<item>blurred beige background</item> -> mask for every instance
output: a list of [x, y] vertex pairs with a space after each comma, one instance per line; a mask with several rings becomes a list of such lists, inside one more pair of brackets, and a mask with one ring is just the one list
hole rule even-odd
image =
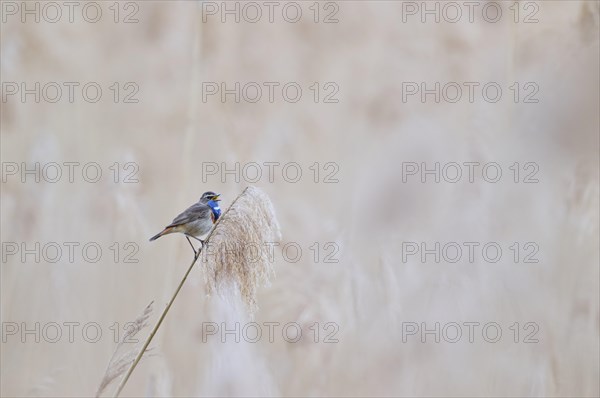
[[[599, 5], [596, 1], [517, 2], [520, 22], [514, 23], [514, 2], [502, 2], [502, 20], [490, 24], [476, 11], [474, 21], [420, 23], [419, 15], [403, 17], [403, 3], [390, 1], [336, 2], [338, 23], [313, 22], [313, 2], [300, 2], [304, 15], [298, 23], [287, 23], [276, 11], [274, 22], [220, 21], [219, 16], [203, 15], [201, 2], [150, 2], [119, 3], [119, 23], [114, 22], [113, 2], [101, 2], [102, 19], [88, 24], [76, 10], [74, 22], [25, 21], [4, 11], [1, 32], [1, 79], [5, 96], [8, 82], [97, 82], [104, 90], [100, 101], [90, 104], [77, 95], [73, 102], [23, 101], [16, 94], [1, 103], [1, 154], [3, 163], [97, 162], [105, 173], [98, 183], [60, 181], [53, 183], [8, 176], [1, 187], [1, 242], [82, 242], [98, 242], [104, 253], [97, 263], [62, 258], [58, 263], [22, 261], [19, 255], [3, 258], [1, 273], [2, 348], [1, 357], [2, 396], [94, 396], [115, 345], [112, 326], [133, 320], [152, 299], [161, 311], [188, 265], [192, 253], [183, 237], [170, 236], [151, 243], [147, 240], [207, 189], [222, 193], [224, 209], [249, 182], [202, 175], [202, 163], [297, 162], [304, 172], [299, 183], [288, 183], [277, 173], [272, 184], [264, 176], [257, 184], [272, 198], [282, 229], [283, 243], [296, 242], [304, 249], [301, 260], [292, 264], [276, 253], [272, 286], [259, 289], [257, 322], [298, 322], [306, 332], [314, 322], [339, 324], [338, 343], [328, 344], [307, 338], [298, 343], [262, 338], [257, 344], [203, 340], [203, 322], [248, 322], [234, 300], [206, 296], [202, 271], [196, 266], [154, 341], [152, 354], [137, 368], [124, 392], [124, 396], [434, 396], [599, 396], [599, 253], [598, 249]], [[402, 162], [463, 162], [499, 162], [506, 173], [501, 182], [420, 183], [417, 178], [402, 182]], [[402, 241], [426, 242], [500, 242], [505, 252], [501, 262], [420, 263], [418, 255], [402, 262]], [[473, 103], [402, 101], [402, 82], [496, 82], [504, 88], [503, 100], [491, 104], [477, 96]], [[216, 96], [202, 102], [202, 82], [298, 82], [304, 89], [301, 101], [220, 102]], [[405, 323], [496, 322], [502, 326], [503, 338], [493, 345], [477, 335], [474, 342], [401, 340]], [[33, 327], [34, 323], [98, 322], [103, 334], [97, 343], [86, 342], [77, 328], [73, 343], [65, 335], [56, 343], [5, 333], [9, 323]], [[537, 242], [539, 263], [513, 263], [508, 248], [514, 242]], [[515, 162], [539, 164], [538, 184], [514, 183], [508, 167]], [[509, 87], [515, 82], [536, 82], [538, 103], [514, 103]], [[309, 87], [315, 82], [338, 84], [337, 103], [314, 103]], [[138, 183], [113, 183], [110, 165], [136, 163]], [[311, 244], [337, 243], [339, 263], [314, 262]], [[336, 162], [338, 183], [314, 182], [310, 165]], [[113, 102], [111, 84], [137, 83], [137, 103]], [[139, 263], [115, 262], [109, 246], [137, 243]], [[523, 344], [524, 323], [538, 324], [537, 343]], [[520, 322], [521, 340], [515, 344], [509, 325]], [[538, 24], [522, 22], [535, 7]], [[121, 22], [133, 10], [139, 23]], [[331, 10], [320, 4], [320, 20]]]

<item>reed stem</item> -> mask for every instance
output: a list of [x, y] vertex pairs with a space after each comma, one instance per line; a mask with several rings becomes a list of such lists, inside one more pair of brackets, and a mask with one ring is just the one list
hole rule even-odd
[[120, 383], [114, 395], [114, 398], [118, 397], [129, 379], [133, 371], [140, 361], [143, 355], [163, 321], [191, 271], [197, 261], [200, 257], [201, 252], [204, 246], [208, 244], [210, 238], [217, 227], [220, 221], [224, 218], [234, 205], [237, 200], [249, 189], [247, 188], [239, 195], [238, 195], [229, 207], [217, 221], [212, 229], [204, 241], [202, 247], [198, 250], [198, 254], [188, 268], [174, 293], [148, 337]]

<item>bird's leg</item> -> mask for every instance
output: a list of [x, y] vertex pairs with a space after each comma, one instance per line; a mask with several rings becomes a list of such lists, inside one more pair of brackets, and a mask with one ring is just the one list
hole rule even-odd
[[185, 235], [194, 252], [194, 258], [196, 259], [198, 256], [200, 252], [199, 249], [197, 252], [191, 241], [190, 240], [188, 235]]
[[194, 236], [190, 236], [200, 242], [202, 245], [203, 247], [205, 242], [205, 241], [198, 238]]

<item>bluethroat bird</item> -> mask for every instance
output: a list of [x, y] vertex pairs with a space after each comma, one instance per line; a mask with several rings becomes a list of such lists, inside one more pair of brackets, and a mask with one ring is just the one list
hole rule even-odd
[[200, 252], [196, 250], [189, 238], [195, 239], [204, 244], [200, 237], [207, 234], [221, 215], [221, 210], [218, 203], [220, 194], [215, 194], [214, 192], [208, 191], [203, 194], [197, 203], [194, 204], [180, 214], [167, 226], [159, 233], [151, 238], [150, 241], [153, 241], [164, 235], [175, 233], [183, 233], [194, 251], [194, 256], [197, 257]]

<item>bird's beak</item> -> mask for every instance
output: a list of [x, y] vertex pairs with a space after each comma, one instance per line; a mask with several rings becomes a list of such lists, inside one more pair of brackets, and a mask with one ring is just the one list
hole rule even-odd
[[216, 201], [220, 201], [219, 196], [220, 198], [220, 194], [216, 194], [213, 200]]

